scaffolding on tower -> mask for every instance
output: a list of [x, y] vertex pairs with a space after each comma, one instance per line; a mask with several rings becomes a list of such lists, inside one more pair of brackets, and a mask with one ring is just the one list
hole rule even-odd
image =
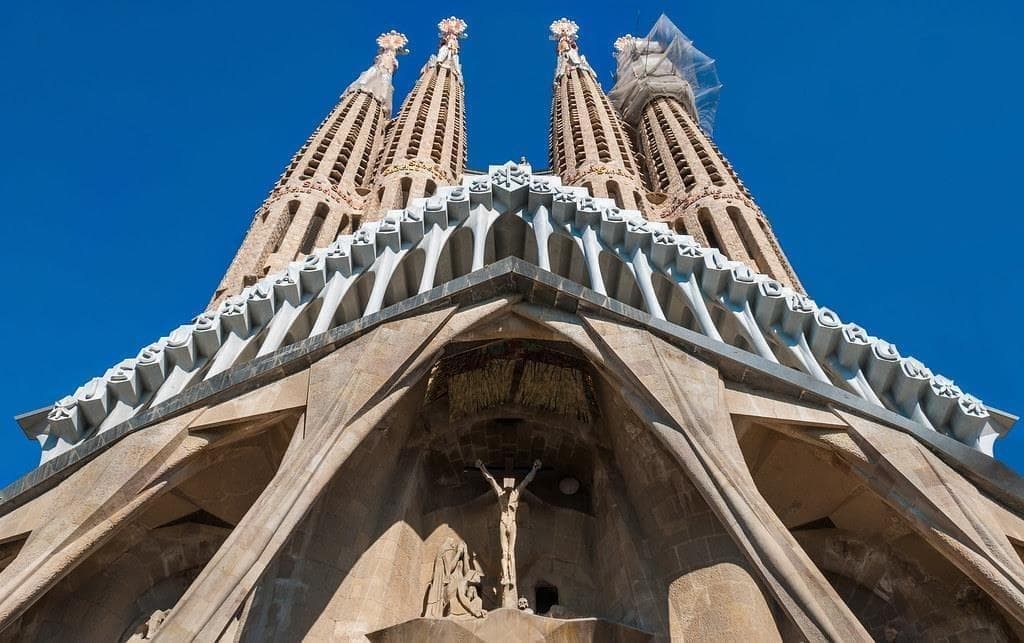
[[695, 47], [693, 42], [663, 13], [645, 37], [626, 35], [615, 41], [617, 67], [614, 86], [607, 95], [627, 121], [636, 123], [646, 103], [658, 96], [672, 96], [680, 100], [708, 134], [712, 132], [721, 86], [714, 60]]

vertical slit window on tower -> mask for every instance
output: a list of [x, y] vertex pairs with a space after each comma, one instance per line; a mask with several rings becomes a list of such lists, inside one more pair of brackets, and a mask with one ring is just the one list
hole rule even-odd
[[615, 203], [616, 207], [620, 208], [624, 208], [623, 198], [618, 185], [615, 181], [608, 181], [605, 186], [609, 196]]
[[[667, 147], [669, 155], [669, 159], [663, 159], [658, 175], [663, 175], [666, 189], [673, 183], [668, 176], [668, 168], [672, 167], [685, 190], [689, 191], [695, 186], [696, 181], [672, 124], [678, 124], [674, 119], [671, 123], [669, 117], [674, 115], [671, 109], [671, 104], [667, 110], [668, 99], [660, 98], [652, 102], [647, 115], [649, 119], [652, 115], [657, 124], [650, 124], [651, 131], [648, 135], [654, 142], [656, 148], [661, 142]], [[661, 136], [662, 140], [658, 142], [657, 133]], [[667, 161], [671, 158], [671, 164]]]
[[329, 212], [328, 206], [324, 203], [318, 203], [299, 248], [299, 253], [304, 256], [312, 251], [316, 243], [317, 238]]
[[680, 106], [674, 102], [667, 102], [668, 107], [674, 114], [688, 139], [691, 146], [696, 153], [702, 164], [706, 173], [713, 184], [717, 186], [721, 186], [725, 185], [725, 181], [699, 137], [694, 127], [690, 125]]
[[578, 97], [578, 87], [576, 83], [570, 81], [570, 77], [567, 74], [564, 89], [566, 96], [569, 109], [569, 121], [571, 130], [568, 138], [572, 141], [574, 154], [575, 168], [579, 168], [583, 165], [585, 158], [585, 152], [582, 139], [582, 132], [579, 125], [580, 122], [577, 103]]
[[381, 106], [376, 101], [372, 101], [373, 113], [373, 117], [370, 128], [368, 129], [363, 137], [363, 146], [360, 164], [354, 177], [354, 185], [359, 186], [364, 184], [370, 163], [374, 139], [378, 131], [380, 115], [382, 110]]
[[771, 274], [764, 258], [763, 253], [759, 252], [756, 241], [754, 238], [753, 231], [749, 225], [746, 218], [739, 208], [729, 205], [726, 209], [730, 219], [737, 231], [748, 256], [754, 261], [759, 272], [766, 274]]
[[401, 189], [401, 199], [399, 207], [404, 208], [408, 206], [411, 191], [412, 179], [408, 177], [401, 179], [400, 185]]
[[716, 248], [728, 257], [725, 247], [722, 244], [715, 229], [712, 216], [710, 210], [706, 208], [700, 208], [698, 215], [698, 222], [702, 232], [709, 247]]
[[440, 106], [435, 127], [435, 131], [431, 153], [431, 159], [436, 163], [440, 164], [442, 160], [444, 137], [445, 132], [448, 127], [448, 107], [451, 85], [452, 75], [446, 72], [440, 100]]
[[353, 150], [357, 141], [370, 105], [374, 101], [369, 95], [361, 93], [357, 95], [360, 104], [359, 109], [352, 123], [349, 124], [348, 134], [335, 158], [333, 171], [330, 176], [331, 182], [335, 185], [339, 184], [347, 168]]

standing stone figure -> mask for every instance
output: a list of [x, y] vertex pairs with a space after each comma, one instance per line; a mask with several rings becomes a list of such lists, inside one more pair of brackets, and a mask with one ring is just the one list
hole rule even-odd
[[502, 607], [517, 607], [518, 594], [516, 584], [515, 548], [517, 530], [516, 517], [521, 493], [534, 478], [541, 465], [540, 459], [534, 461], [532, 468], [519, 485], [514, 487], [514, 478], [504, 478], [504, 487], [498, 485], [480, 459], [475, 463], [498, 496], [500, 511], [499, 533], [502, 553], [502, 574], [500, 582], [504, 589]]
[[467, 545], [464, 541], [447, 538], [435, 558], [431, 582], [428, 590], [424, 617], [441, 618], [448, 615], [455, 616], [469, 615], [479, 618], [487, 614], [482, 608], [482, 598], [477, 587], [483, 575], [474, 559], [469, 555]]

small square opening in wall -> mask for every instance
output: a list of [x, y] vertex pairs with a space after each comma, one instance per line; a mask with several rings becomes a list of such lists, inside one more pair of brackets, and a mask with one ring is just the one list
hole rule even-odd
[[541, 615], [546, 614], [552, 606], [559, 604], [558, 589], [554, 586], [545, 583], [541, 583], [535, 586], [535, 613]]

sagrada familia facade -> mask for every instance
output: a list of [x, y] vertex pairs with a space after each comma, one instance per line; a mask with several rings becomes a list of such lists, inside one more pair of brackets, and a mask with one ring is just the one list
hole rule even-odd
[[467, 25], [456, 17], [440, 21], [440, 43], [394, 116], [391, 83], [407, 38], [393, 31], [379, 36], [377, 56], [300, 148], [256, 214], [206, 312], [139, 350], [49, 407], [19, 416], [21, 428], [42, 447], [42, 463], [0, 493], [0, 639], [42, 641], [274, 641], [1017, 640], [1024, 634], [1024, 481], [992, 457], [992, 445], [1016, 421], [807, 296], [764, 215], [709, 134], [719, 84], [711, 62], [664, 16], [647, 35], [616, 40], [617, 78], [606, 93], [580, 48], [577, 24], [563, 18], [550, 26], [554, 47], [549, 170], [536, 170], [525, 160], [469, 170], [461, 48]]

